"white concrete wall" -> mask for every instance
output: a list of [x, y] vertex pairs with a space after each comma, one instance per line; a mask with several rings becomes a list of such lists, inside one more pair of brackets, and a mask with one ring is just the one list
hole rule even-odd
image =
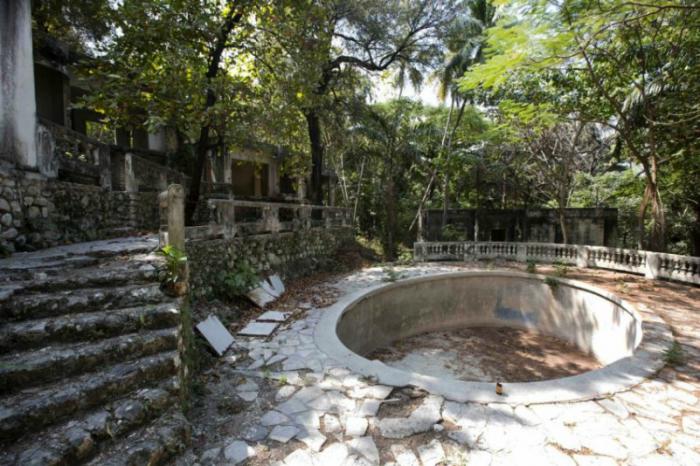
[[0, 5], [0, 158], [12, 161], [22, 166], [37, 167], [36, 134], [36, 110], [31, 25], [31, 7], [30, 0], [1, 0]]

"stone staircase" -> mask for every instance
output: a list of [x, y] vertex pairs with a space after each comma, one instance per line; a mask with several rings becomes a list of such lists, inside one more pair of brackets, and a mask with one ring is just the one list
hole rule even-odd
[[179, 399], [177, 328], [180, 319], [178, 301], [160, 292], [156, 268], [160, 258], [152, 252], [157, 248], [157, 238], [143, 237], [84, 243], [17, 255], [0, 261], [0, 465], [57, 465], [80, 464], [109, 465], [153, 465], [165, 462], [185, 447], [189, 439], [189, 425], [181, 413]]

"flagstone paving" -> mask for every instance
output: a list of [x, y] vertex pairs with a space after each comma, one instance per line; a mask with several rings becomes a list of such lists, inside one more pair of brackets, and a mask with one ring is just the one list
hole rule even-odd
[[[610, 290], [636, 305], [641, 314], [652, 311], [669, 323], [682, 350], [683, 364], [665, 368], [657, 376], [627, 391], [602, 399], [582, 402], [542, 404], [514, 407], [502, 404], [457, 403], [410, 387], [396, 388], [383, 386], [350, 372], [320, 351], [314, 344], [313, 331], [324, 311], [301, 302], [298, 309], [304, 309], [301, 319], [284, 323], [268, 338], [238, 336], [232, 351], [240, 357], [223, 359], [207, 373], [207, 394], [194, 425], [194, 445], [178, 461], [179, 465], [245, 464], [256, 465], [435, 465], [440, 464], [509, 465], [531, 464], [544, 465], [700, 465], [700, 288], [647, 281], [640, 277], [604, 271], [571, 270], [567, 278], [582, 280]], [[333, 283], [317, 285], [319, 291], [333, 289], [339, 296], [383, 281], [386, 275], [380, 268], [360, 270]], [[405, 277], [475, 267], [443, 265], [423, 265], [400, 270]]]

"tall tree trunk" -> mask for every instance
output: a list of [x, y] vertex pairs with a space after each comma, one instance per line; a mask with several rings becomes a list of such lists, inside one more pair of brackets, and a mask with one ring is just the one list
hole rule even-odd
[[[445, 148], [447, 152], [446, 159], [446, 165], [448, 165], [451, 155], [452, 140], [462, 118], [466, 104], [466, 99], [463, 99], [453, 127], [451, 131]], [[448, 193], [449, 185], [449, 165], [447, 166], [444, 174], [443, 183], [443, 201], [442, 224], [442, 228], [445, 227], [447, 219], [448, 202], [449, 192]]]
[[563, 244], [569, 244], [568, 236], [568, 232], [565, 219], [565, 210], [564, 206], [560, 203], [558, 209], [558, 213], [560, 226], [562, 234], [562, 240]]
[[[193, 224], [194, 216], [200, 195], [201, 185], [201, 180], [209, 146], [210, 123], [207, 123], [200, 128], [200, 134], [195, 150], [196, 159], [192, 175], [191, 183], [185, 207], [185, 222], [189, 225]], [[222, 55], [227, 46], [228, 39], [233, 28], [240, 22], [243, 17], [243, 12], [234, 8], [233, 2], [229, 2], [230, 9], [220, 31], [213, 49], [210, 52], [210, 57], [209, 64], [206, 76], [208, 86], [210, 85], [212, 80], [217, 76]], [[216, 95], [211, 87], [207, 87], [206, 94], [206, 99], [204, 107], [205, 112], [216, 104]]]
[[312, 163], [311, 185], [310, 194], [311, 199], [315, 204], [320, 205], [324, 204], [323, 203], [322, 171], [324, 152], [324, 146], [322, 141], [321, 124], [319, 113], [314, 109], [310, 109], [304, 114], [307, 121], [308, 131], [311, 149]]
[[396, 257], [397, 208], [398, 202], [396, 192], [395, 183], [392, 176], [389, 176], [387, 180], [385, 180], [385, 214], [386, 218], [385, 223], [385, 244], [384, 251], [387, 261], [393, 261]]
[[691, 254], [696, 256], [700, 256], [700, 202], [696, 202], [694, 206], [695, 219], [695, 224], [692, 230], [691, 235]]
[[[650, 156], [650, 164], [643, 164], [646, 177], [646, 182], [644, 194], [640, 206], [638, 220], [638, 232], [639, 236], [638, 245], [639, 249], [645, 249], [662, 252], [665, 248], [666, 219], [658, 181], [658, 166], [655, 156]], [[645, 217], [650, 206], [651, 208], [652, 227], [649, 237], [648, 245], [645, 247], [644, 240], [645, 236]]]

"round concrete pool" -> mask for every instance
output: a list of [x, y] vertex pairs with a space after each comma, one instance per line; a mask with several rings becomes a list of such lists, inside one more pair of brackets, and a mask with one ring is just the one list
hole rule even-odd
[[[413, 385], [457, 401], [503, 402], [515, 404], [588, 399], [622, 390], [638, 383], [663, 365], [663, 358], [660, 353], [672, 339], [667, 327], [654, 329], [654, 334], [664, 338], [642, 339], [647, 330], [644, 320], [631, 306], [615, 296], [582, 283], [516, 272], [489, 271], [440, 274], [409, 279], [368, 289], [343, 298], [326, 312], [317, 327], [315, 337], [318, 346], [343, 365], [364, 375], [374, 377], [381, 383], [396, 386]], [[476, 327], [490, 327], [524, 329], [563, 340], [595, 358], [602, 367], [579, 375], [534, 382], [504, 383], [504, 394], [496, 395], [494, 383], [472, 382], [391, 367], [385, 363], [363, 357], [374, 351], [415, 335]]]

